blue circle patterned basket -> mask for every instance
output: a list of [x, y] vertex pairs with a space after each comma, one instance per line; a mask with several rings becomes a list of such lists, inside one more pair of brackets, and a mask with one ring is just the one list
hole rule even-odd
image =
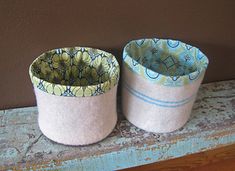
[[130, 41], [124, 48], [123, 55], [123, 59], [122, 80], [123, 84], [122, 95], [122, 99], [123, 113], [130, 122], [142, 129], [152, 132], [171, 132], [183, 126], [189, 118], [196, 96], [199, 87], [203, 78], [209, 62], [207, 57], [197, 48], [177, 40], [165, 39], [143, 39]]
[[123, 54], [123, 59], [130, 69], [134, 72], [155, 83], [168, 86], [181, 86], [190, 83], [199, 78], [202, 73], [204, 73], [208, 65], [208, 58], [197, 48], [187, 44], [180, 41], [168, 39], [158, 39], [154, 38], [152, 39], [146, 39], [134, 40], [130, 42], [125, 46]]

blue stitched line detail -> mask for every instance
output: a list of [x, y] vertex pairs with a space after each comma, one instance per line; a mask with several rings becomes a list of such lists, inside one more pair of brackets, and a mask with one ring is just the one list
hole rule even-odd
[[128, 84], [124, 83], [125, 88], [133, 95], [142, 100], [148, 103], [156, 105], [163, 107], [171, 107], [173, 108], [181, 106], [188, 103], [192, 100], [195, 95], [193, 95], [190, 97], [180, 101], [175, 102], [165, 101], [158, 100], [145, 95], [130, 87]]
[[140, 95], [141, 96], [143, 96], [148, 99], [154, 101], [162, 103], [166, 103], [175, 104], [182, 103], [188, 101], [189, 101], [196, 95], [193, 95], [185, 99], [178, 101], [164, 101], [156, 99], [150, 97], [145, 95], [146, 94], [143, 94], [140, 92], [132, 88], [126, 83], [124, 83], [127, 88], [136, 93]]

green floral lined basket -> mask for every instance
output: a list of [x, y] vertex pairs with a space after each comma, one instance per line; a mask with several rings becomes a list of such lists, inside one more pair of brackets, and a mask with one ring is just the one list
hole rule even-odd
[[111, 54], [98, 49], [96, 49], [85, 47], [75, 47], [71, 48], [65, 48], [55, 49], [44, 53], [34, 60], [29, 69], [30, 78], [34, 86], [47, 93], [60, 96], [75, 96], [77, 97], [94, 96], [105, 93], [117, 84], [119, 79], [119, 65], [115, 57]]

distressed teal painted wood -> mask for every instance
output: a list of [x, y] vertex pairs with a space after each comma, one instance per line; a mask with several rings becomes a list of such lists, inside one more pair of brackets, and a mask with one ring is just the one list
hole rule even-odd
[[155, 162], [174, 158], [223, 146], [235, 143], [235, 80], [206, 84], [201, 87], [190, 119], [184, 127], [177, 131], [170, 133], [160, 134], [148, 133], [133, 126], [120, 114], [118, 123], [111, 135], [104, 140], [98, 143], [92, 145], [75, 147], [58, 144], [51, 141], [43, 136], [37, 125], [37, 108], [33, 107], [4, 110], [0, 111], [0, 170], [11, 169], [25, 169], [52, 170], [56, 169], [61, 170], [116, 170]]

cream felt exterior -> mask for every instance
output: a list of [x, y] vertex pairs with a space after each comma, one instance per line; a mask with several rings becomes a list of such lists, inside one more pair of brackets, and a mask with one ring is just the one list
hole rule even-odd
[[[122, 72], [122, 106], [123, 112], [126, 117], [131, 123], [140, 128], [147, 131], [152, 132], [160, 133], [171, 132], [180, 128], [186, 123], [189, 118], [196, 95], [204, 75], [197, 79], [194, 84], [188, 84], [184, 86], [176, 87], [169, 87], [157, 84], [153, 84], [141, 76], [136, 74], [131, 71], [124, 65]], [[183, 101], [182, 103], [177, 104], [165, 103], [161, 102], [168, 102]], [[145, 97], [151, 97], [151, 99]], [[158, 101], [152, 99], [157, 99]], [[185, 102], [183, 100], [186, 99]]]
[[50, 139], [56, 142], [68, 145], [85, 145], [97, 142], [103, 139], [109, 135], [115, 126], [117, 121], [116, 104], [116, 97], [117, 85], [105, 93], [97, 96], [85, 97], [73, 97], [57, 96], [44, 92], [37, 88], [34, 88], [36, 96], [39, 113], [38, 120], [40, 128], [44, 135]]
[[124, 48], [123, 52], [122, 87], [122, 99], [123, 113], [129, 121], [138, 127], [147, 131], [159, 133], [170, 132], [180, 128], [186, 123], [189, 117], [199, 88], [202, 81], [209, 62], [208, 58], [197, 48], [177, 40], [152, 38], [153, 39], [142, 39], [130, 41]]
[[56, 142], [68, 145], [84, 145], [94, 143], [101, 140], [107, 136], [115, 126], [117, 120], [116, 103], [116, 99], [117, 85], [119, 80], [120, 68], [115, 56], [107, 52], [97, 49], [86, 47], [69, 47], [50, 50], [42, 54], [33, 61], [29, 68], [29, 73], [35, 92], [39, 114], [38, 118], [39, 126], [44, 135]]

